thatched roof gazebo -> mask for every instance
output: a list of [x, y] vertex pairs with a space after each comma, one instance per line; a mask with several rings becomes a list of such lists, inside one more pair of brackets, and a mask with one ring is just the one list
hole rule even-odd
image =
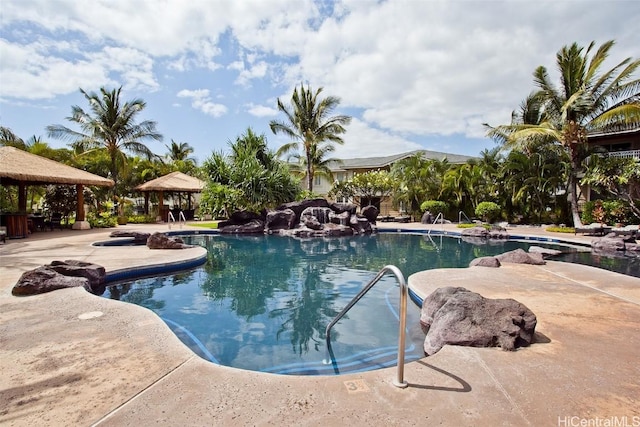
[[[88, 228], [85, 221], [83, 190], [84, 185], [112, 187], [115, 183], [111, 180], [34, 154], [9, 146], [0, 147], [0, 184], [4, 186], [11, 185], [18, 185], [18, 215], [24, 217], [24, 223], [25, 231], [23, 237], [26, 236], [26, 185], [33, 185], [58, 184], [65, 185], [76, 185], [78, 197], [76, 216], [76, 224], [73, 228]], [[23, 227], [22, 219], [18, 220], [16, 226]]]
[[[178, 171], [176, 171], [152, 180], [138, 186], [134, 190], [145, 193], [145, 213], [149, 214], [149, 192], [158, 192], [161, 203], [164, 199], [164, 192], [188, 193], [190, 197], [191, 193], [199, 193], [205, 188], [205, 182], [195, 177], [190, 176]], [[168, 210], [164, 210], [162, 203], [158, 212], [163, 220], [167, 221]], [[191, 199], [189, 196], [189, 206], [188, 210], [191, 210]]]

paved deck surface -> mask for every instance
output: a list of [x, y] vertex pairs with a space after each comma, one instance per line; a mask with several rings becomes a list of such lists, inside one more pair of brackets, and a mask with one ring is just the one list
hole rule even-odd
[[[202, 360], [184, 346], [155, 314], [144, 308], [91, 295], [82, 289], [67, 289], [30, 297], [12, 297], [11, 288], [23, 272], [55, 260], [75, 259], [96, 262], [111, 271], [201, 257], [203, 249], [152, 251], [144, 247], [94, 247], [92, 241], [107, 240], [111, 230], [69, 231], [41, 232], [22, 240], [9, 240], [0, 251], [0, 425], [16, 426], [229, 425], [414, 425], [481, 426], [490, 425], [573, 426], [580, 422], [626, 421], [630, 425], [640, 424], [640, 279], [589, 267], [556, 262], [540, 266], [503, 265], [500, 269], [474, 268], [429, 270], [409, 277], [410, 287], [423, 296], [440, 286], [463, 286], [489, 297], [513, 297], [526, 305], [538, 316], [537, 344], [515, 352], [448, 346], [436, 354], [405, 366], [406, 389], [394, 388], [395, 368], [335, 377], [281, 376], [225, 368]], [[167, 226], [128, 226], [120, 228], [143, 231], [167, 231]], [[546, 235], [540, 228], [519, 229], [511, 234]], [[421, 224], [384, 224], [388, 228], [425, 228]], [[575, 241], [588, 242], [591, 237], [567, 236]]]

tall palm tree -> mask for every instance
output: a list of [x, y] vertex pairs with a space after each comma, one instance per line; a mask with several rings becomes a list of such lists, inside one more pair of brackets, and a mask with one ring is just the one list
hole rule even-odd
[[84, 95], [90, 106], [90, 111], [86, 112], [78, 106], [73, 106], [71, 116], [66, 119], [79, 125], [82, 131], [76, 131], [62, 125], [51, 125], [47, 127], [48, 134], [52, 137], [70, 141], [77, 152], [87, 154], [101, 149], [108, 153], [110, 163], [109, 167], [110, 177], [115, 182], [114, 191], [118, 196], [117, 188], [119, 173], [126, 167], [127, 161], [126, 151], [149, 158], [153, 157], [153, 152], [142, 142], [149, 140], [161, 141], [163, 136], [156, 131], [156, 122], [147, 120], [136, 124], [136, 117], [147, 105], [141, 98], [121, 103], [120, 97], [122, 88], [108, 90], [103, 87], [98, 95], [94, 92], [88, 93], [80, 88], [80, 92]]
[[167, 155], [168, 158], [173, 161], [179, 161], [194, 160], [189, 156], [194, 153], [194, 148], [185, 142], [179, 143], [175, 142], [172, 138], [170, 145], [164, 145], [169, 151]]
[[0, 126], [0, 145], [5, 146], [11, 146], [22, 150], [26, 150], [26, 145], [24, 140], [13, 133], [13, 131], [9, 127]]
[[278, 156], [287, 154], [301, 149], [302, 153], [295, 156], [306, 170], [307, 188], [309, 192], [313, 192], [313, 179], [317, 171], [326, 169], [322, 166], [328, 153], [332, 152], [334, 148], [333, 144], [344, 144], [340, 135], [346, 132], [345, 126], [351, 122], [351, 116], [341, 115], [331, 116], [332, 111], [340, 104], [340, 99], [334, 96], [318, 99], [324, 88], [319, 88], [314, 94], [309, 86], [305, 88], [301, 83], [300, 91], [295, 87], [291, 100], [291, 106], [287, 107], [278, 99], [277, 104], [278, 110], [285, 114], [286, 121], [272, 120], [269, 125], [274, 134], [283, 133], [294, 140], [282, 146], [277, 152]]
[[575, 43], [564, 47], [556, 54], [557, 66], [560, 73], [560, 86], [556, 87], [544, 66], [538, 67], [534, 73], [534, 82], [539, 89], [532, 97], [539, 101], [542, 113], [538, 124], [518, 123], [490, 128], [489, 135], [502, 135], [508, 146], [519, 145], [547, 139], [560, 146], [568, 153], [570, 159], [567, 177], [567, 193], [574, 225], [582, 225], [578, 210], [577, 177], [582, 168], [582, 162], [587, 152], [586, 148], [589, 132], [605, 132], [631, 126], [636, 127], [640, 125], [640, 80], [634, 74], [640, 65], [640, 60], [626, 58], [609, 70], [602, 71], [602, 66], [615, 42], [609, 40], [596, 49], [593, 41], [586, 50]]

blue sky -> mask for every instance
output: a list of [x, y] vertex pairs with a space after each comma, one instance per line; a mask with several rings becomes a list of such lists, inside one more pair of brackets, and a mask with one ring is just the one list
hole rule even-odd
[[391, 155], [421, 148], [472, 156], [495, 144], [484, 137], [483, 123], [508, 124], [512, 112], [533, 88], [532, 71], [542, 64], [555, 76], [555, 53], [564, 45], [577, 42], [584, 46], [616, 39], [609, 67], [625, 58], [640, 56], [638, 29], [640, 2], [633, 0], [592, 1], [588, 0], [452, 0], [322, 1], [300, 0], [148, 0], [2, 0], [0, 11], [0, 123], [24, 139], [38, 135], [55, 147], [64, 147], [67, 143], [47, 137], [45, 127], [51, 124], [74, 125], [66, 120], [74, 104], [89, 110], [79, 88], [89, 92], [123, 86], [123, 101], [141, 97], [148, 105], [139, 118], [156, 121], [165, 141], [148, 145], [157, 154], [165, 154], [171, 141], [190, 143], [200, 163], [215, 151], [227, 151], [228, 143], [249, 128], [265, 135], [274, 150], [289, 140], [271, 133], [268, 121], [282, 117], [275, 108], [278, 97], [288, 104], [293, 88], [302, 82], [342, 99], [338, 112], [354, 118], [334, 156], [344, 158]]

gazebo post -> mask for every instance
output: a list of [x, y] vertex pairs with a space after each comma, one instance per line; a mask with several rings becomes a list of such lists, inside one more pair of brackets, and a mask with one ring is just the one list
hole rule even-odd
[[150, 196], [149, 192], [144, 192], [144, 209], [145, 215], [149, 215], [149, 198]]
[[158, 214], [161, 218], [162, 221], [167, 222], [168, 220], [168, 213], [166, 218], [165, 216], [164, 207], [164, 193], [161, 189], [159, 192], [159, 203]]
[[76, 219], [71, 229], [79, 230], [83, 230], [90, 229], [91, 227], [88, 221], [85, 220], [84, 199], [83, 188], [85, 187], [81, 184], [76, 184], [77, 200]]
[[18, 187], [18, 212], [26, 214], [27, 212], [27, 195], [26, 188], [27, 188], [24, 182], [19, 182]]

